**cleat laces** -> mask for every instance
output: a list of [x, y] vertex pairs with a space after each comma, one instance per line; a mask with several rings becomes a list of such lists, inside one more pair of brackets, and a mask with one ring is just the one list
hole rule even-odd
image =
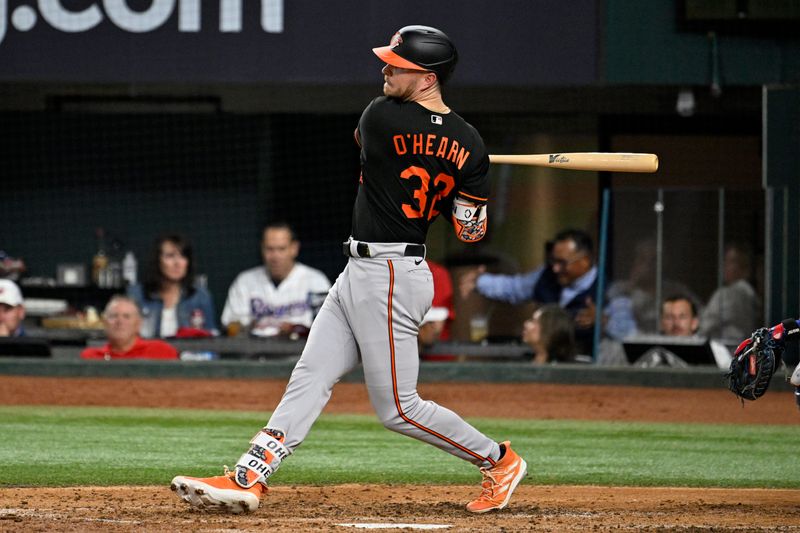
[[482, 488], [482, 493], [478, 499], [487, 499], [491, 500], [493, 497], [495, 492], [495, 488], [499, 485], [497, 481], [488, 468], [481, 468], [479, 469], [483, 476], [483, 479], [481, 484]]

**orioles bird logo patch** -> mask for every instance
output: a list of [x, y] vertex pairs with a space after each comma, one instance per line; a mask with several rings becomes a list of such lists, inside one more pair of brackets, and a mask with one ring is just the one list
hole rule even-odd
[[394, 48], [400, 45], [403, 41], [402, 37], [399, 32], [396, 32], [393, 36], [390, 41], [390, 48]]

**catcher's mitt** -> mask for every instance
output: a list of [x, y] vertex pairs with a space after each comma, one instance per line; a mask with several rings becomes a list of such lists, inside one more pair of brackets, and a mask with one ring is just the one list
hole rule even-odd
[[767, 328], [761, 328], [753, 333], [750, 338], [741, 343], [737, 349], [731, 362], [729, 371], [725, 375], [728, 381], [728, 388], [742, 400], [756, 400], [767, 391], [772, 377], [779, 365], [783, 347], [782, 342], [774, 339]]

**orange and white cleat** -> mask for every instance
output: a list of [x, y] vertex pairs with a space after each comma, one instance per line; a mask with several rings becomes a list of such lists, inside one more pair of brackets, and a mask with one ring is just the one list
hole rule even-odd
[[234, 479], [234, 472], [229, 472], [226, 467], [224, 475], [205, 478], [198, 478], [183, 476], [176, 476], [172, 481], [169, 487], [185, 501], [197, 509], [221, 511], [237, 514], [254, 511], [258, 508], [261, 496], [267, 492], [267, 487], [258, 482], [249, 488], [244, 488], [238, 485]]
[[509, 440], [500, 444], [505, 447], [505, 455], [491, 468], [481, 468], [480, 470], [483, 475], [482, 492], [480, 496], [466, 506], [467, 510], [474, 513], [483, 513], [498, 509], [502, 509], [506, 507], [516, 487], [527, 474], [527, 464], [518, 454], [511, 449]]
[[251, 441], [251, 447], [239, 460], [233, 473], [226, 466], [224, 475], [204, 478], [176, 476], [169, 486], [185, 501], [197, 509], [224, 511], [236, 514], [255, 511], [259, 505], [260, 499], [267, 491], [267, 479], [279, 466], [282, 460], [291, 453], [283, 444], [285, 437], [282, 431], [264, 428]]

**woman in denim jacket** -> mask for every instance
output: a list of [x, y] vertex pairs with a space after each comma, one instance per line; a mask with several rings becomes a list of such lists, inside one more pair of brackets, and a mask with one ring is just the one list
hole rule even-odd
[[156, 239], [147, 262], [143, 285], [136, 284], [129, 287], [127, 294], [141, 306], [143, 318], [140, 335], [147, 338], [160, 337], [206, 336], [218, 334], [212, 297], [206, 289], [195, 285], [191, 243], [181, 235], [167, 234]]

